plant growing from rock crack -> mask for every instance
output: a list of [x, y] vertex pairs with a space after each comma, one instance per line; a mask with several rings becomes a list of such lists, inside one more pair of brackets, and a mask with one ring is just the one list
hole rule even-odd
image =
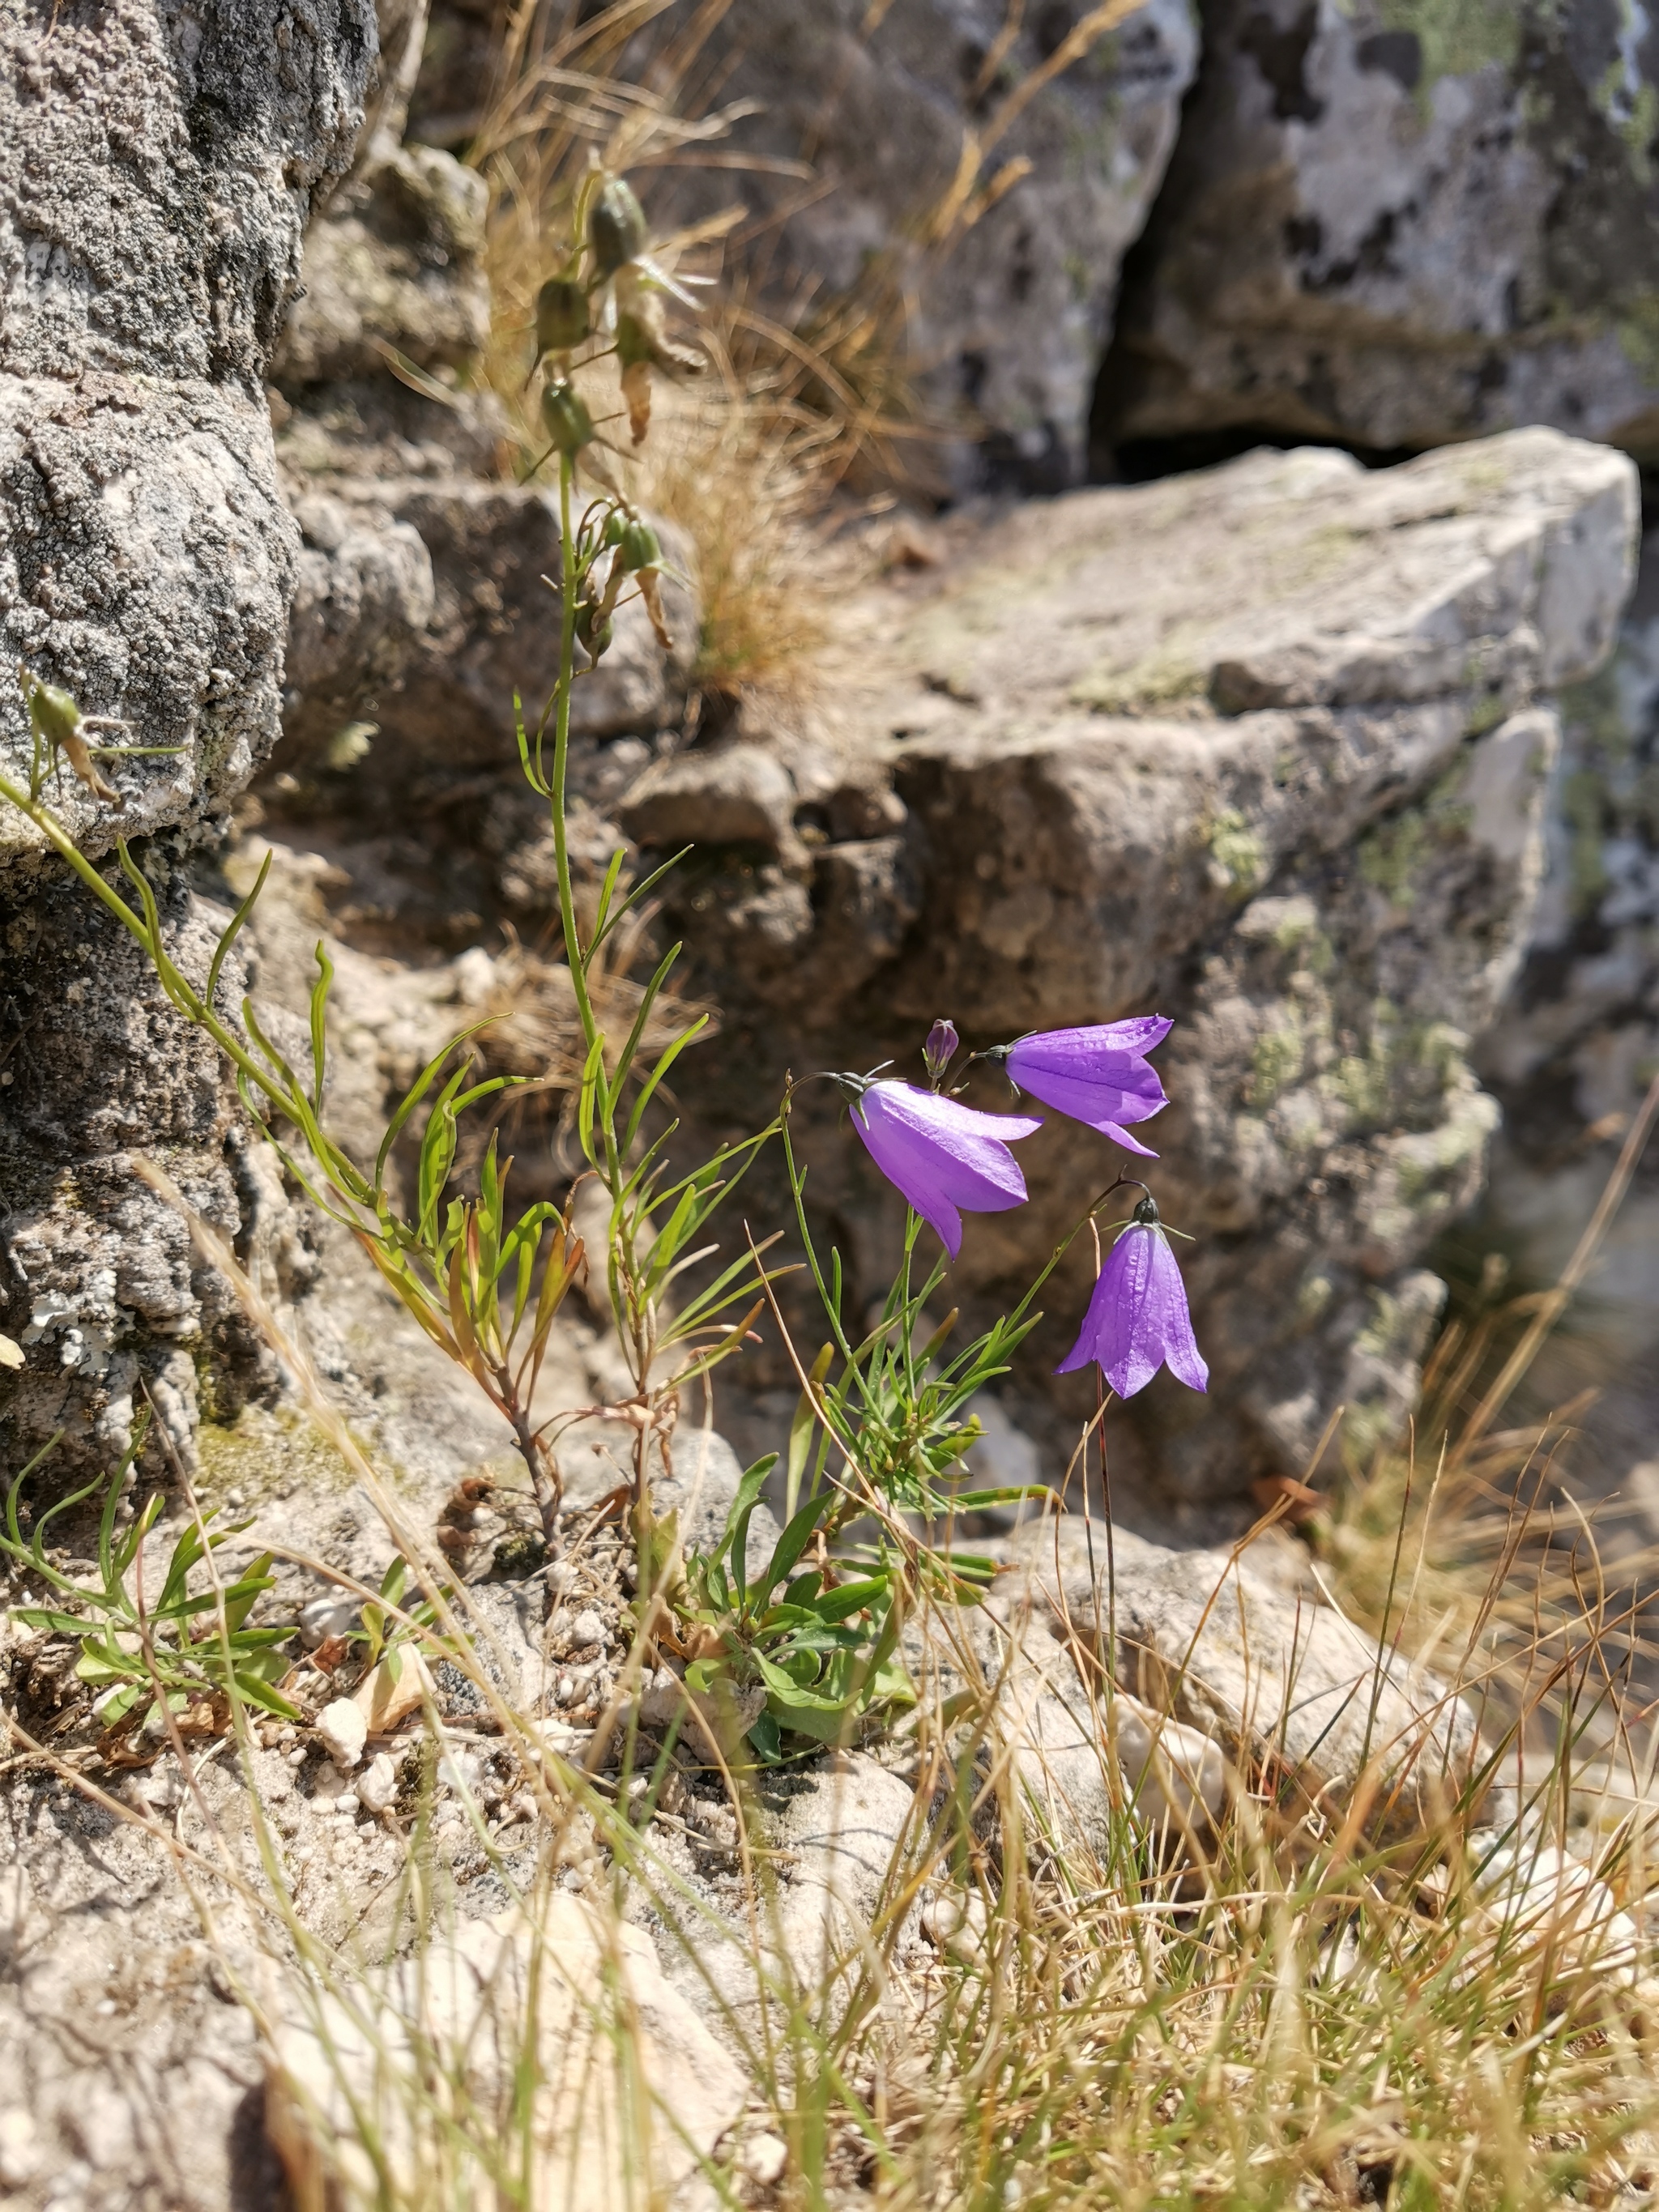
[[[977, 1432], [969, 1401], [1000, 1375], [1038, 1317], [1032, 1302], [1065, 1244], [1012, 1311], [951, 1359], [943, 1357], [954, 1313], [919, 1351], [915, 1341], [944, 1260], [915, 1288], [912, 1266], [924, 1220], [957, 1257], [963, 1211], [1001, 1211], [1026, 1197], [1011, 1144], [1036, 1132], [1038, 1119], [981, 1113], [944, 1089], [958, 1042], [951, 1024], [937, 1024], [924, 1051], [928, 1090], [882, 1075], [838, 1074], [859, 1137], [909, 1206], [902, 1261], [876, 1328], [855, 1343], [844, 1328], [839, 1258], [825, 1272], [811, 1244], [785, 1106], [766, 1127], [681, 1172], [667, 1154], [678, 1122], [659, 1117], [675, 1064], [709, 1027], [698, 1013], [647, 1049], [681, 947], [670, 946], [638, 994], [626, 1036], [608, 1033], [594, 988], [611, 944], [672, 863], [631, 884], [613, 854], [590, 916], [577, 913], [565, 793], [574, 685], [604, 660], [619, 609], [637, 599], [665, 650], [665, 556], [656, 530], [621, 485], [592, 370], [614, 357], [635, 448], [649, 436], [651, 378], [696, 365], [665, 329], [665, 299], [690, 299], [651, 251], [643, 213], [626, 180], [593, 166], [573, 197], [568, 232], [538, 296], [530, 371], [548, 444], [531, 471], [557, 460], [559, 676], [533, 727], [514, 700], [521, 772], [549, 811], [562, 939], [583, 1057], [573, 1118], [580, 1153], [608, 1204], [603, 1255], [586, 1253], [565, 1210], [542, 1200], [515, 1214], [494, 1138], [480, 1159], [474, 1192], [452, 1194], [462, 1117], [521, 1079], [474, 1076], [468, 1030], [428, 1062], [393, 1110], [370, 1172], [331, 1133], [325, 1109], [332, 963], [320, 941], [309, 1012], [310, 1068], [296, 1072], [244, 999], [234, 1026], [218, 1005], [225, 964], [262, 891], [270, 860], [224, 930], [199, 987], [170, 956], [152, 886], [120, 838], [117, 858], [136, 905], [76, 848], [43, 800], [46, 732], [79, 768], [82, 720], [70, 696], [33, 684], [36, 766], [26, 789], [0, 776], [0, 793], [29, 817], [147, 955], [168, 999], [230, 1061], [244, 1104], [315, 1203], [352, 1234], [426, 1334], [470, 1375], [507, 1425], [530, 1477], [550, 1554], [563, 1541], [558, 1440], [577, 1421], [622, 1422], [634, 1436], [627, 1500], [641, 1571], [635, 1601], [640, 1657], [682, 1666], [692, 1691], [764, 1689], [750, 1741], [763, 1758], [778, 1756], [783, 1733], [838, 1741], [866, 1708], [905, 1692], [894, 1656], [903, 1619], [926, 1597], [971, 1603], [991, 1569], [915, 1535], [904, 1516], [948, 1525], [956, 1514], [1045, 1495], [1041, 1486], [963, 1491], [955, 1470]], [[785, 1528], [768, 1564], [750, 1580], [745, 1542], [770, 1461], [750, 1469], [714, 1551], [700, 1555], [652, 1512], [653, 1453], [666, 1463], [684, 1393], [739, 1350], [775, 1291], [764, 1240], [712, 1270], [711, 1219], [764, 1145], [781, 1132], [805, 1251], [831, 1327], [832, 1343], [807, 1375], [786, 1473]], [[974, 1056], [1001, 1064], [1012, 1081], [1141, 1155], [1127, 1127], [1159, 1111], [1164, 1093], [1146, 1056], [1170, 1027], [1158, 1017], [1022, 1038]], [[1185, 1381], [1204, 1387], [1179, 1279], [1148, 1195], [1103, 1272], [1076, 1359], [1098, 1358], [1123, 1392], [1143, 1387], [1165, 1352]], [[580, 1269], [600, 1263], [632, 1389], [616, 1402], [544, 1414], [537, 1391], [556, 1314]], [[399, 1201], [390, 1176], [394, 1152], [420, 1125], [408, 1197]], [[845, 1541], [860, 1520], [877, 1533], [848, 1553]]]

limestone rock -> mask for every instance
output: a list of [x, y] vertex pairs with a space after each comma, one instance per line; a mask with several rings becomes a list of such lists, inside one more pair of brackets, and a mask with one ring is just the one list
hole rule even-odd
[[[516, 2177], [526, 2203], [549, 2209], [632, 2204], [642, 2172], [665, 2203], [743, 2113], [750, 2086], [740, 2066], [664, 1977], [648, 1935], [625, 1923], [604, 1927], [576, 1898], [556, 1891], [538, 1900], [533, 1920], [520, 1907], [433, 1936], [422, 1954], [384, 1970], [370, 2029], [365, 2006], [320, 1990], [310, 2003], [290, 1992], [277, 2033], [266, 2118], [297, 2198], [309, 2202], [336, 2175], [351, 2193], [385, 2185], [411, 2193], [435, 2156], [449, 2172], [473, 2166], [461, 2193], [493, 2194], [504, 2142], [524, 2142], [526, 2166]], [[521, 2136], [511, 2117], [521, 2089], [525, 2021], [536, 2021], [533, 2104]], [[385, 2164], [378, 2172], [362, 2143], [369, 2125]]]
[[[297, 281], [301, 227], [349, 161], [374, 44], [373, 12], [360, 0], [331, 0], [300, 19], [237, 0], [184, 20], [140, 0], [125, 0], [89, 25], [15, 10], [0, 38], [0, 259], [9, 298], [0, 343], [0, 659], [71, 689], [83, 710], [126, 720], [116, 740], [175, 750], [107, 765], [124, 807], [95, 798], [64, 771], [48, 794], [82, 848], [96, 856], [122, 836], [191, 830], [237, 793], [272, 743], [296, 542], [277, 485], [262, 373]], [[124, 1147], [152, 1146], [220, 1225], [256, 1237], [239, 1173], [241, 1121], [228, 1085], [130, 956], [15, 811], [0, 807], [0, 940], [5, 943], [4, 1058], [9, 1150], [0, 1309], [31, 1354], [5, 1391], [18, 1465], [52, 1426], [66, 1425], [63, 1458], [119, 1455], [140, 1376], [148, 1378], [176, 1455], [191, 1465], [197, 1393], [188, 1346], [212, 1330], [212, 1293], [196, 1286], [183, 1233], [126, 1175]], [[151, 846], [149, 861], [173, 948], [193, 969], [207, 932], [167, 857]], [[0, 689], [0, 763], [27, 782], [32, 747], [21, 693], [9, 675]], [[220, 1368], [230, 1397], [258, 1358], [246, 1345]]]
[[[1500, 1018], [1480, 1047], [1478, 1067], [1504, 1109], [1488, 1194], [1468, 1235], [1475, 1266], [1491, 1251], [1509, 1265], [1509, 1293], [1553, 1285], [1585, 1228], [1659, 1061], [1659, 547], [1650, 532], [1644, 542], [1641, 575], [1611, 664], [1561, 696], [1562, 754], [1549, 811], [1547, 870], [1525, 963]], [[1594, 1270], [1535, 1364], [1516, 1407], [1521, 1418], [1542, 1417], [1595, 1387], [1571, 1463], [1574, 1478], [1598, 1497], [1620, 1496], [1637, 1516], [1632, 1529], [1653, 1533], [1659, 1515], [1659, 1147], [1651, 1139]]]
[[[1456, 1799], [1473, 1770], [1478, 1746], [1474, 1717], [1461, 1698], [1436, 1677], [1377, 1644], [1329, 1606], [1290, 1598], [1224, 1552], [1175, 1552], [1117, 1528], [1112, 1533], [1110, 1580], [1105, 1528], [1072, 1517], [1027, 1526], [1006, 1540], [1006, 1554], [1022, 1571], [998, 1582], [995, 1610], [1017, 1626], [1024, 1618], [1052, 1621], [1055, 1634], [1116, 1639], [1116, 1679], [1155, 1714], [1166, 1711], [1223, 1747], [1243, 1771], [1272, 1760], [1294, 1791], [1293, 1807], [1316, 1807], [1331, 1821], [1342, 1820], [1368, 1767], [1374, 1769], [1365, 1820], [1387, 1832]], [[1173, 1766], [1188, 1765], [1207, 1806], [1201, 1753], [1188, 1759], [1183, 1747], [1169, 1754]]]
[[897, 1893], [903, 1843], [917, 1818], [915, 1792], [909, 1784], [865, 1753], [835, 1756], [782, 1802], [769, 1824], [775, 1848], [793, 1855], [788, 1880], [778, 1887], [772, 1941], [779, 1966], [804, 1993], [832, 1990], [842, 1969], [856, 1972], [873, 1930], [879, 1943], [889, 1932], [879, 1925], [887, 1900]]
[[332, 1701], [317, 1716], [316, 1729], [325, 1751], [338, 1769], [345, 1772], [356, 1767], [362, 1759], [368, 1731], [366, 1711], [350, 1698], [343, 1698]]
[[394, 146], [361, 172], [331, 201], [307, 235], [304, 253], [305, 295], [290, 315], [271, 374], [281, 388], [378, 376], [386, 366], [380, 347], [389, 344], [422, 370], [470, 368], [488, 339], [489, 301], [482, 262], [487, 189], [483, 178], [435, 148]]
[[[1173, 1105], [1140, 1133], [1162, 1158], [1151, 1174], [1166, 1218], [1200, 1238], [1184, 1261], [1212, 1378], [1206, 1400], [1159, 1382], [1114, 1420], [1119, 1468], [1163, 1508], [1236, 1493], [1260, 1473], [1301, 1474], [1332, 1408], [1344, 1403], [1358, 1449], [1398, 1429], [1442, 1293], [1419, 1263], [1432, 1236], [1476, 1198], [1496, 1111], [1469, 1059], [1518, 969], [1543, 865], [1541, 813], [1557, 732], [1547, 692], [1589, 674], [1609, 649], [1631, 573], [1633, 472], [1619, 455], [1534, 429], [1372, 474], [1335, 453], [1261, 453], [1210, 473], [963, 520], [935, 568], [886, 583], [850, 617], [822, 732], [842, 764], [884, 763], [909, 815], [904, 845], [915, 914], [897, 956], [874, 967], [817, 966], [818, 912], [805, 902], [784, 967], [758, 887], [696, 876], [675, 913], [727, 1006], [788, 1004], [778, 973], [817, 979], [793, 1039], [762, 1031], [782, 1066], [870, 1066], [891, 1052], [903, 1073], [933, 1017], [948, 1012], [975, 1047], [1044, 1028], [1159, 1010], [1177, 1024], [1158, 1060]], [[1054, 1116], [1020, 1153], [1033, 1205], [971, 1224], [951, 1291], [999, 1298], [1034, 1271], [1115, 1170], [1108, 1145]], [[854, 1224], [866, 1297], [893, 1257], [884, 1193], [822, 1089], [800, 1094], [819, 1199]], [[1075, 1247], [1049, 1296], [1068, 1319], [1086, 1297], [1089, 1255]], [[1041, 1388], [1072, 1340], [1063, 1321], [1032, 1340], [1030, 1387]], [[994, 1106], [1006, 1088], [983, 1077], [969, 1097]]]
[[[1064, 3], [1010, 17], [997, 0], [900, 0], [872, 14], [860, 0], [827, 0], [805, 9], [787, 0], [743, 0], [725, 13], [705, 52], [723, 103], [756, 102], [731, 134], [736, 149], [764, 159], [701, 179], [665, 179], [647, 199], [647, 215], [663, 230], [741, 196], [761, 221], [780, 226], [777, 281], [782, 289], [805, 280], [830, 300], [860, 285], [891, 307], [908, 296], [916, 308], [903, 365], [930, 399], [968, 432], [950, 459], [963, 483], [992, 473], [1042, 489], [1077, 481], [1082, 473], [1091, 392], [1124, 251], [1139, 230], [1172, 147], [1182, 96], [1196, 66], [1196, 23], [1182, 0], [1152, 0], [1066, 64], [1064, 44], [1088, 11]], [[804, 191], [796, 164], [806, 155], [817, 189]]]
[[1626, 33], [1618, 9], [1514, 5], [1402, 9], [1373, 0], [1342, 6], [1282, 0], [1206, 0], [1200, 78], [1123, 303], [1098, 404], [1097, 431], [1109, 444], [1155, 455], [1218, 434], [1331, 438], [1376, 449], [1419, 448], [1537, 422], [1616, 443], [1644, 458], [1659, 449], [1659, 360], [1654, 346], [1659, 244], [1648, 145], [1656, 85], [1652, 42]]

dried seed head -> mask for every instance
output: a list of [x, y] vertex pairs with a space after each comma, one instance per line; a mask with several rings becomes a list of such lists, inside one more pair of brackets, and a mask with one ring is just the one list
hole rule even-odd
[[608, 178], [593, 200], [588, 216], [588, 238], [593, 253], [596, 277], [602, 282], [639, 255], [644, 246], [647, 228], [643, 212], [635, 194], [624, 179]]

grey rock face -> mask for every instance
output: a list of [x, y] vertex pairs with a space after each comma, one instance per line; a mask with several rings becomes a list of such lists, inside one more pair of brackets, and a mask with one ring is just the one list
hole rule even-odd
[[1098, 428], [1109, 443], [1185, 437], [1231, 428], [1335, 439], [1385, 449], [1426, 446], [1544, 422], [1646, 455], [1659, 448], [1659, 211], [1648, 145], [1659, 58], [1651, 37], [1610, 6], [1391, 9], [1378, 0], [1206, 0], [1200, 80], [1120, 315]]
[[[1476, 1198], [1496, 1111], [1469, 1060], [1521, 963], [1542, 866], [1541, 807], [1557, 735], [1547, 690], [1595, 668], [1611, 646], [1634, 546], [1634, 472], [1620, 456], [1534, 430], [1370, 476], [1335, 453], [1260, 454], [1218, 471], [1133, 490], [1085, 493], [963, 531], [957, 558], [866, 605], [823, 737], [853, 759], [884, 761], [906, 809], [915, 918], [897, 958], [817, 969], [818, 929], [803, 894], [792, 963], [817, 978], [788, 1065], [868, 1066], [895, 1051], [903, 1073], [929, 1020], [949, 1012], [973, 1044], [1156, 1008], [1178, 1023], [1159, 1060], [1174, 1105], [1140, 1133], [1163, 1158], [1147, 1171], [1167, 1218], [1200, 1237], [1184, 1260], [1212, 1379], [1206, 1399], [1159, 1382], [1125, 1410], [1121, 1459], [1167, 1504], [1236, 1493], [1257, 1473], [1299, 1473], [1338, 1403], [1360, 1449], [1399, 1425], [1443, 1292], [1419, 1264], [1432, 1236]], [[1000, 1299], [1032, 1273], [1119, 1164], [1106, 1141], [1057, 1117], [1020, 1151], [1033, 1205], [971, 1224], [951, 1292]], [[772, 892], [705, 875], [678, 911], [730, 997], [782, 1000], [775, 908], [793, 890], [781, 859]], [[859, 1251], [866, 1297], [889, 1259], [884, 1189], [808, 1091], [814, 1177]], [[1050, 1369], [1068, 1348], [1092, 1267], [1076, 1247], [1048, 1301], [1071, 1325], [1034, 1340], [1033, 1361]], [[979, 1103], [1006, 1099], [988, 1078]]]
[[[1510, 1291], [1543, 1287], [1555, 1281], [1592, 1214], [1630, 1125], [1659, 1066], [1659, 546], [1648, 535], [1638, 585], [1611, 664], [1561, 696], [1562, 753], [1549, 811], [1548, 867], [1526, 961], [1504, 1013], [1480, 1049], [1480, 1075], [1504, 1106], [1504, 1127], [1494, 1146], [1491, 1188], [1468, 1235], [1472, 1262], [1495, 1250], [1511, 1263]], [[1573, 1471], [1599, 1493], [1621, 1493], [1650, 1531], [1659, 1504], [1659, 1158], [1650, 1142], [1595, 1267], [1531, 1375], [1528, 1399], [1540, 1417], [1593, 1386], [1600, 1396], [1584, 1415]]]
[[1366, 1763], [1375, 1758], [1382, 1784], [1371, 1811], [1375, 1828], [1408, 1827], [1456, 1799], [1473, 1771], [1479, 1739], [1472, 1708], [1431, 1674], [1386, 1650], [1330, 1607], [1289, 1597], [1256, 1573], [1249, 1553], [1238, 1563], [1224, 1552], [1176, 1552], [1118, 1529], [1111, 1532], [1115, 1572], [1109, 1581], [1107, 1529], [1074, 1516], [1025, 1528], [1006, 1541], [1006, 1556], [1024, 1571], [998, 1583], [997, 1612], [1049, 1626], [1057, 1639], [1115, 1633], [1115, 1680], [1222, 1744], [1242, 1776], [1264, 1760], [1279, 1760], [1301, 1807], [1346, 1809]]
[[[522, 485], [500, 480], [505, 421], [495, 399], [463, 381], [489, 335], [482, 177], [436, 148], [401, 145], [384, 130], [304, 242], [305, 296], [293, 315], [270, 373], [279, 394], [278, 461], [303, 537], [283, 700], [283, 772], [304, 771], [352, 723], [368, 720], [401, 767], [510, 764], [514, 691], [532, 725], [551, 694], [558, 664], [557, 599], [543, 579], [559, 574], [557, 498], [543, 480]], [[684, 704], [684, 670], [658, 648], [641, 606], [632, 603], [617, 617], [616, 643], [574, 695], [573, 727], [586, 738], [654, 728]], [[684, 592], [672, 585], [665, 596], [671, 621], [690, 654], [695, 622]], [[389, 356], [429, 379], [423, 392], [394, 380]]]
[[[1082, 473], [1091, 394], [1123, 252], [1139, 229], [1171, 150], [1182, 97], [1197, 64], [1197, 27], [1182, 0], [1150, 0], [1115, 33], [1053, 74], [1086, 9], [1060, 3], [1010, 17], [996, 0], [904, 0], [871, 12], [858, 0], [799, 7], [790, 0], [740, 0], [723, 17], [707, 55], [722, 102], [757, 101], [732, 135], [738, 149], [770, 158], [773, 172], [735, 170], [653, 191], [647, 210], [663, 229], [739, 195], [781, 228], [775, 264], [780, 291], [806, 285], [829, 301], [873, 279], [916, 303], [902, 365], [934, 403], [989, 439], [981, 451], [963, 441], [951, 463], [963, 483], [993, 472], [1045, 489], [1077, 481]], [[814, 189], [787, 168], [809, 155]]]
[[[72, 833], [94, 854], [123, 835], [190, 829], [236, 793], [273, 743], [296, 536], [278, 491], [261, 375], [298, 277], [301, 234], [313, 203], [349, 161], [375, 39], [372, 10], [338, 0], [301, 17], [230, 0], [187, 15], [126, 0], [88, 25], [45, 7], [14, 6], [0, 29], [0, 257], [8, 290], [0, 331], [0, 659], [72, 689], [84, 711], [125, 718], [132, 743], [177, 750], [107, 767], [125, 807], [97, 799], [66, 774], [53, 796]], [[222, 1084], [128, 957], [38, 854], [39, 837], [9, 808], [0, 817], [0, 930], [7, 948], [1, 1051], [7, 1079], [0, 1320], [32, 1346], [27, 1372], [8, 1386], [27, 1443], [42, 1419], [67, 1421], [66, 1450], [118, 1449], [141, 1370], [186, 1460], [196, 1402], [191, 1353], [212, 1321], [192, 1289], [185, 1250], [125, 1171], [125, 1146], [158, 1146], [216, 1219], [239, 1224], [234, 1120]], [[21, 694], [9, 676], [0, 688], [0, 761], [27, 781], [31, 746]], [[169, 937], [191, 962], [205, 957], [203, 919], [178, 895], [166, 913]], [[165, 895], [172, 866], [152, 847], [151, 866]]]

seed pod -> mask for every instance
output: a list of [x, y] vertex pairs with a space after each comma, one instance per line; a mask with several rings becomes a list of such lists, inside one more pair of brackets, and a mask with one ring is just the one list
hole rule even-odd
[[621, 544], [629, 520], [625, 509], [613, 506], [606, 514], [603, 534], [603, 544], [608, 548], [615, 548]]
[[577, 608], [574, 628], [576, 637], [593, 662], [597, 662], [614, 641], [614, 625], [602, 608], [585, 600]]
[[620, 562], [625, 574], [660, 568], [663, 551], [657, 533], [648, 522], [635, 517], [627, 524], [621, 538]]
[[550, 352], [569, 352], [588, 337], [592, 326], [586, 295], [582, 287], [568, 278], [552, 277], [543, 284], [538, 295], [536, 313], [538, 358]]
[[549, 437], [555, 448], [568, 458], [574, 458], [582, 448], [592, 442], [595, 434], [591, 415], [586, 403], [568, 383], [560, 382], [548, 386], [542, 393], [541, 410]]
[[27, 679], [29, 714], [44, 742], [57, 749], [64, 749], [80, 734], [82, 715], [72, 693], [32, 676]]
[[588, 221], [588, 234], [594, 258], [596, 276], [602, 282], [639, 255], [644, 246], [647, 228], [643, 212], [630, 186], [620, 178], [608, 178], [592, 204]]

